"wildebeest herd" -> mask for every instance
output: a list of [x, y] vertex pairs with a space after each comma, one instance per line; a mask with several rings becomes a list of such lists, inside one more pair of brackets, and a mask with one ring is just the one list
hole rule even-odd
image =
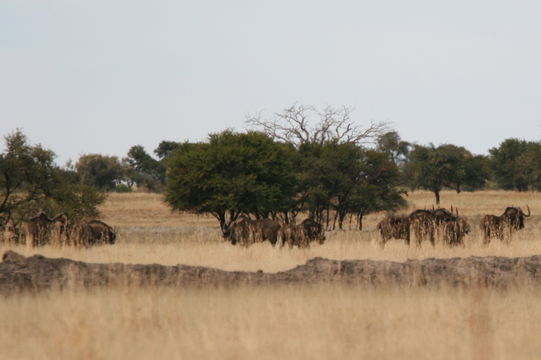
[[[423, 241], [427, 240], [434, 246], [437, 239], [444, 244], [450, 246], [464, 245], [464, 237], [472, 230], [465, 217], [459, 216], [457, 209], [449, 211], [443, 208], [436, 209], [418, 209], [407, 215], [390, 215], [378, 223], [377, 228], [381, 234], [383, 247], [391, 239], [402, 239], [409, 245], [413, 236], [418, 247]], [[507, 207], [501, 216], [487, 215], [483, 217], [480, 224], [483, 235], [483, 243], [488, 244], [492, 238], [509, 241], [514, 232], [524, 228], [524, 219], [531, 215], [529, 207], [527, 214], [517, 207]]]
[[319, 244], [323, 244], [325, 240], [325, 236], [322, 226], [318, 223], [311, 219], [306, 219], [299, 224], [288, 224], [269, 219], [252, 219], [246, 216], [241, 216], [228, 227], [224, 233], [224, 238], [229, 241], [234, 245], [248, 246], [260, 242], [268, 241], [274, 246], [279, 243], [283, 246], [288, 244], [290, 248], [296, 246], [302, 248], [309, 247], [311, 242], [317, 241]]
[[[0, 216], [0, 239], [3, 243], [27, 245], [33, 247], [46, 245], [86, 247], [103, 244], [114, 244], [116, 239], [116, 230], [102, 221], [94, 219], [85, 219], [75, 222], [64, 213], [51, 218], [41, 210], [37, 215], [17, 225]], [[437, 241], [448, 246], [464, 245], [464, 238], [471, 231], [471, 227], [465, 217], [459, 215], [457, 209], [434, 208], [416, 210], [407, 215], [388, 215], [376, 225], [381, 236], [383, 247], [391, 239], [402, 239], [408, 246], [413, 241], [417, 246], [421, 246], [423, 240], [435, 245]], [[306, 219], [299, 224], [286, 223], [270, 219], [252, 219], [241, 214], [224, 232], [224, 239], [234, 245], [249, 246], [256, 243], [268, 241], [273, 246], [279, 244], [282, 248], [286, 244], [290, 247], [308, 248], [313, 241], [323, 245], [326, 238], [323, 226], [310, 218]], [[516, 231], [524, 228], [524, 220], [532, 214], [528, 206], [526, 214], [520, 207], [507, 207], [501, 216], [487, 215], [482, 218], [480, 224], [484, 244], [488, 244], [493, 238], [508, 242]]]
[[103, 244], [114, 244], [116, 239], [116, 233], [113, 228], [100, 220], [92, 219], [84, 219], [77, 222], [71, 219], [65, 214], [60, 214], [51, 218], [44, 212], [41, 211], [33, 217], [16, 225], [11, 221], [4, 218], [0, 218], [0, 238], [4, 243], [25, 245], [33, 247], [46, 245], [67, 246], [75, 246], [86, 247]]

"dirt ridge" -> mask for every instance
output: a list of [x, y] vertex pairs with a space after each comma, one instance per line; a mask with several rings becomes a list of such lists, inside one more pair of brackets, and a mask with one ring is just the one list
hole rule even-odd
[[371, 260], [333, 260], [322, 258], [314, 258], [301, 265], [286, 271], [275, 273], [235, 271], [226, 271], [209, 267], [181, 265], [168, 266], [157, 264], [89, 263], [63, 258], [49, 258], [39, 255], [26, 257], [10, 250], [5, 253], [0, 264], [0, 293], [7, 294], [23, 291], [37, 291], [77, 286], [84, 287], [121, 285], [138, 286], [159, 286], [194, 287], [213, 286], [283, 284], [294, 283], [331, 283], [336, 282], [368, 286], [418, 286], [505, 287], [522, 284], [541, 285], [541, 255], [514, 258], [504, 257], [432, 258], [402, 262]]

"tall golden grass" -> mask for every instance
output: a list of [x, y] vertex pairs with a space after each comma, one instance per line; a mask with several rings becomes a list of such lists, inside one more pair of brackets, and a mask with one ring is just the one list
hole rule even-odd
[[[348, 287], [344, 285], [293, 286], [188, 289], [119, 287], [95, 290], [65, 290], [0, 298], [0, 317], [2, 324], [0, 335], [0, 359], [195, 359], [267, 359], [274, 358], [301, 359], [357, 358], [370, 359], [540, 359], [541, 343], [537, 339], [541, 329], [541, 289], [521, 286], [506, 290], [471, 289], [375, 288]], [[460, 214], [467, 216], [474, 230], [467, 238], [465, 247], [453, 248], [424, 244], [420, 249], [407, 247], [401, 241], [392, 241], [382, 250], [374, 227], [385, 214], [374, 214], [367, 217], [363, 231], [350, 230], [329, 232], [324, 246], [315, 245], [308, 249], [273, 248], [268, 244], [257, 244], [249, 248], [234, 247], [222, 240], [216, 221], [212, 217], [172, 213], [157, 194], [112, 194], [102, 209], [105, 221], [119, 229], [119, 244], [86, 249], [45, 247], [33, 249], [18, 246], [13, 249], [26, 255], [38, 253], [54, 257], [66, 257], [93, 262], [115, 262], [207, 265], [228, 270], [249, 270], [282, 271], [316, 256], [338, 259], [384, 259], [402, 261], [411, 258], [497, 255], [502, 256], [523, 256], [541, 253], [540, 223], [541, 194], [488, 191], [459, 194], [444, 192], [442, 205], [458, 207]], [[526, 228], [517, 234], [510, 245], [494, 241], [487, 247], [481, 246], [481, 236], [477, 223], [483, 213], [500, 214], [507, 205], [530, 206], [533, 216], [526, 221]], [[433, 195], [426, 192], [415, 192], [409, 196], [410, 209], [433, 206]]]

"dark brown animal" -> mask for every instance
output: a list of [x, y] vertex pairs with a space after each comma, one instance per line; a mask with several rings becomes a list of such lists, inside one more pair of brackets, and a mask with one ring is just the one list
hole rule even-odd
[[49, 243], [60, 246], [71, 245], [71, 237], [74, 224], [72, 220], [68, 218], [68, 217], [65, 213], [61, 213], [51, 219], [52, 223], [51, 225], [50, 236], [51, 238]]
[[432, 245], [435, 246], [436, 239], [440, 239], [444, 244], [449, 246], [464, 245], [464, 237], [472, 230], [466, 219], [458, 215], [458, 209], [454, 214], [452, 206], [450, 211], [444, 208], [433, 209], [431, 210], [421, 209], [413, 211], [409, 216], [411, 227], [411, 231], [414, 233], [417, 245], [419, 246], [423, 240], [429, 240]]
[[524, 220], [531, 215], [531, 212], [528, 205], [528, 214], [524, 213], [521, 208], [515, 207], [507, 207], [501, 216], [489, 215], [484, 216], [481, 222], [481, 227], [484, 236], [483, 243], [488, 244], [492, 238], [496, 238], [502, 241], [507, 238], [509, 242], [513, 234], [513, 233], [524, 228], [525, 227]]
[[304, 220], [301, 224], [301, 226], [305, 235], [309, 240], [309, 242], [316, 241], [320, 243], [318, 244], [323, 244], [326, 239], [322, 225], [312, 219], [309, 218]]
[[8, 216], [4, 216], [0, 215], [0, 242], [9, 245], [13, 245], [18, 243], [18, 237], [12, 220]]
[[298, 225], [294, 224], [286, 224], [282, 225], [282, 247], [287, 243], [291, 249], [294, 245], [300, 248], [305, 248], [309, 247], [311, 242], [317, 241], [319, 244], [323, 244], [326, 239], [322, 225], [312, 219], [308, 218]]
[[278, 222], [270, 219], [259, 219], [253, 220], [246, 216], [240, 216], [224, 233], [224, 238], [230, 241], [234, 245], [238, 244], [244, 246], [249, 246], [257, 242], [269, 241], [274, 247], [278, 241], [278, 238], [280, 234], [281, 226]]
[[465, 218], [460, 216], [455, 217], [439, 224], [441, 231], [442, 237], [444, 244], [451, 246], [457, 246], [459, 245], [464, 246], [464, 239], [465, 235], [469, 234], [471, 230], [470, 226]]
[[420, 246], [423, 240], [429, 240], [434, 247], [435, 243], [436, 220], [433, 211], [424, 209], [419, 209], [412, 212], [409, 216], [410, 225], [416, 241], [417, 246]]
[[99, 220], [91, 220], [89, 221], [85, 221], [75, 226], [75, 228], [71, 236], [74, 236], [72, 244], [87, 247], [105, 244], [114, 244], [116, 241], [116, 233], [114, 228]]
[[410, 243], [410, 216], [401, 216], [393, 215], [387, 217], [382, 220], [377, 224], [377, 228], [379, 231], [382, 238], [383, 244], [383, 248], [390, 239], [400, 239], [405, 240], [405, 242], [408, 246]]
[[23, 223], [21, 230], [21, 243], [26, 243], [27, 246], [35, 247], [40, 246], [46, 245], [49, 240], [50, 230], [50, 226], [52, 221], [44, 211], [40, 211], [37, 215], [31, 218], [27, 221]]

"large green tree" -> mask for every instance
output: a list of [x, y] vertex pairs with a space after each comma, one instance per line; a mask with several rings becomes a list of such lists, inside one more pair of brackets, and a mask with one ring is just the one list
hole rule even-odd
[[295, 150], [290, 146], [275, 142], [265, 134], [257, 132], [239, 133], [231, 131], [210, 135], [207, 143], [193, 144], [173, 153], [167, 162], [168, 169], [167, 173], [166, 200], [173, 209], [198, 213], [209, 213], [217, 218], [223, 232], [241, 213], [252, 214], [256, 217], [264, 217], [281, 212], [287, 212], [295, 195], [296, 182], [292, 158]]

